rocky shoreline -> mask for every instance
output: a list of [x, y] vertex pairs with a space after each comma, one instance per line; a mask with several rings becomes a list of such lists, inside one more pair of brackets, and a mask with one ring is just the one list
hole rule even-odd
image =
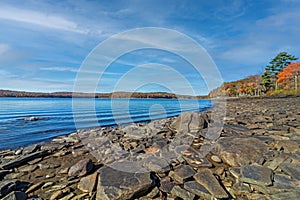
[[[300, 195], [300, 97], [289, 97], [287, 98], [261, 98], [220, 100], [215, 102], [215, 106], [210, 110], [204, 113], [184, 113], [177, 117], [153, 121], [147, 124], [138, 123], [114, 128], [103, 128], [81, 131], [65, 136], [60, 136], [47, 143], [14, 150], [0, 150], [0, 199], [10, 200], [35, 199], [95, 199], [99, 200], [112, 199], [165, 199], [169, 200], [176, 199], [298, 199]], [[223, 109], [226, 105], [226, 117]]]

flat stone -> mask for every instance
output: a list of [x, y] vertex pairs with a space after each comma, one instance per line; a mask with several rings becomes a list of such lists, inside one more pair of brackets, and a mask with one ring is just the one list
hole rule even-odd
[[38, 167], [37, 165], [28, 165], [30, 166], [26, 166], [18, 169], [19, 172], [31, 172], [35, 171]]
[[26, 200], [27, 198], [27, 197], [26, 193], [19, 191], [14, 191], [10, 193], [0, 200]]
[[51, 195], [50, 200], [56, 200], [62, 198], [64, 195], [63, 191], [59, 190], [55, 192]]
[[182, 184], [183, 183], [188, 180], [192, 178], [195, 173], [196, 173], [194, 169], [188, 165], [180, 165], [179, 167], [175, 169], [173, 174], [172, 177], [173, 179]]
[[105, 200], [128, 199], [135, 198], [145, 195], [152, 185], [152, 181], [149, 173], [130, 173], [116, 170], [106, 166], [99, 169], [98, 184], [97, 189], [96, 200]]
[[292, 192], [287, 192], [279, 193], [271, 195], [272, 199], [276, 200], [280, 200], [284, 199], [289, 200], [299, 200], [300, 193], [299, 191], [296, 191]]
[[86, 158], [88, 159], [85, 159], [81, 160], [74, 165], [69, 169], [68, 174], [70, 176], [84, 176], [90, 172], [91, 172], [94, 166], [94, 165], [91, 160], [91, 159]]
[[216, 144], [215, 153], [215, 154], [219, 155], [222, 160], [228, 164], [233, 167], [238, 167], [243, 165], [247, 165], [256, 161], [258, 157], [268, 151], [267, 148], [266, 144], [262, 141], [256, 138], [246, 137], [248, 138], [242, 137], [228, 137], [224, 138], [220, 138]]
[[12, 169], [16, 167], [20, 166], [25, 163], [40, 157], [42, 157], [48, 154], [48, 151], [37, 151], [39, 152], [35, 152], [24, 156], [22, 156], [11, 161], [7, 163], [5, 163], [0, 165], [0, 169]]
[[26, 191], [27, 195], [29, 193], [31, 193], [40, 188], [40, 186], [41, 188], [44, 183], [43, 181], [38, 183], [37, 183], [29, 187]]
[[284, 162], [287, 158], [287, 156], [282, 155], [280, 156], [279, 156], [273, 159], [271, 162], [267, 163], [267, 167], [271, 169], [272, 170], [276, 170], [279, 165]]
[[228, 198], [228, 194], [226, 192], [222, 187], [218, 181], [213, 174], [211, 170], [207, 169], [201, 169], [194, 177], [197, 182], [202, 185], [216, 198]]
[[248, 183], [257, 185], [268, 186], [272, 184], [272, 180], [273, 172], [269, 168], [260, 166], [253, 166], [247, 165], [249, 166], [242, 166], [241, 169], [241, 181]]
[[170, 177], [165, 177], [161, 179], [159, 189], [164, 192], [166, 193], [170, 193], [172, 189], [175, 185], [174, 183], [170, 181]]
[[98, 173], [97, 172], [91, 175], [89, 175], [85, 177], [81, 178], [80, 183], [79, 181], [77, 188], [78, 186], [78, 189], [82, 190], [80, 191], [86, 192], [90, 194], [92, 194], [92, 193], [95, 189]]
[[286, 173], [295, 179], [300, 180], [300, 163], [281, 163], [279, 167]]
[[184, 183], [184, 188], [188, 191], [189, 191], [194, 194], [198, 196], [203, 198], [204, 199], [210, 200], [212, 196], [211, 195], [209, 191], [204, 187], [201, 185], [196, 181], [191, 181]]
[[300, 141], [286, 140], [282, 140], [280, 141], [276, 141], [275, 147], [278, 149], [284, 149], [282, 150], [286, 153], [295, 153], [299, 150], [300, 146]]
[[16, 188], [16, 180], [3, 180], [5, 181], [1, 181], [0, 184], [0, 198], [4, 196]]
[[186, 190], [181, 188], [180, 186], [176, 185], [172, 188], [171, 193], [173, 195], [179, 197], [185, 200], [193, 200], [195, 197], [195, 195]]

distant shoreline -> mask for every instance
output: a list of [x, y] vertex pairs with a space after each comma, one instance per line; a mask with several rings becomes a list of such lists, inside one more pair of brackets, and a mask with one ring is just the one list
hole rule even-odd
[[62, 92], [54, 92], [50, 93], [36, 92], [17, 91], [7, 90], [0, 90], [0, 97], [9, 97], [24, 98], [22, 97], [29, 98], [27, 97], [34, 98], [88, 98], [128, 98], [149, 99], [209, 99], [208, 95], [199, 96], [185, 95], [163, 92], [149, 92], [145, 93], [141, 92], [123, 92], [101, 93], [84, 93]]

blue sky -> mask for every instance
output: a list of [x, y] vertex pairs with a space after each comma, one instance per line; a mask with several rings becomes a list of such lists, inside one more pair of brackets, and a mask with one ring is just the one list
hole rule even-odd
[[[0, 8], [0, 88], [5, 89], [48, 92], [59, 91], [72, 91], [78, 70], [86, 57], [98, 44], [115, 34], [135, 28], [148, 27], [159, 27], [173, 29], [189, 36], [201, 45], [209, 54], [216, 64], [224, 81], [231, 81], [255, 74], [262, 73], [264, 68], [277, 53], [284, 51], [299, 56], [300, 34], [300, 0], [263, 0], [259, 1], [245, 0], [213, 0], [207, 1], [197, 0], [127, 0], [87, 1], [81, 0], [42, 1], [29, 0], [25, 1], [1, 0]], [[175, 91], [166, 85], [154, 84], [160, 76], [181, 94], [191, 94], [166, 70], [171, 68], [186, 78], [197, 94], [205, 94], [209, 91], [202, 77], [193, 70], [190, 64], [170, 52], [152, 49], [146, 49], [122, 55], [103, 74], [103, 80], [97, 88], [97, 92], [110, 92], [114, 90], [116, 84], [125, 73], [134, 70], [135, 74], [130, 76], [130, 81], [122, 81], [122, 85], [117, 87], [118, 90], [129, 90], [134, 79], [147, 80], [149, 83], [134, 89], [138, 91]], [[114, 50], [118, 45], [110, 47]], [[153, 84], [150, 83], [153, 76]]]

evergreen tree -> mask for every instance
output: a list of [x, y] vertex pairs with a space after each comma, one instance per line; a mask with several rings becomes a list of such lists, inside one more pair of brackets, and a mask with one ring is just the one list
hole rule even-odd
[[261, 84], [266, 88], [266, 92], [267, 91], [271, 89], [277, 89], [277, 83], [276, 81], [278, 77], [278, 73], [279, 73], [294, 60], [297, 60], [298, 58], [286, 52], [280, 52], [275, 58], [270, 61], [270, 65], [266, 66], [266, 70], [264, 74], [262, 75], [262, 79], [263, 79]]

